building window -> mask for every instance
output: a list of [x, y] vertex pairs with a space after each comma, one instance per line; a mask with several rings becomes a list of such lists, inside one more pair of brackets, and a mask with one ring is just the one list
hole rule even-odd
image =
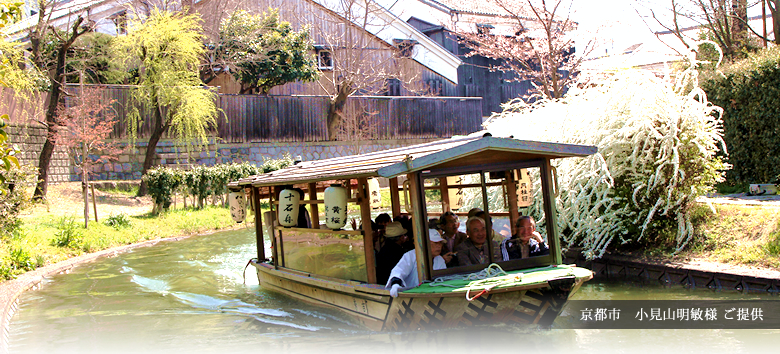
[[115, 25], [117, 35], [127, 34], [127, 12], [123, 11], [112, 16], [111, 19]]
[[401, 81], [397, 79], [392, 78], [390, 79], [386, 79], [385, 83], [384, 94], [386, 96], [401, 96]]
[[418, 43], [416, 40], [408, 39], [393, 39], [394, 44], [399, 51], [399, 56], [403, 58], [411, 58], [413, 54], [414, 45]]
[[318, 68], [321, 70], [333, 70], [333, 62], [332, 53], [328, 50], [318, 50], [317, 52]]
[[477, 29], [477, 33], [480, 34], [487, 35], [491, 33], [491, 30], [495, 28], [493, 25], [489, 24], [477, 23], [479, 24], [476, 24]]

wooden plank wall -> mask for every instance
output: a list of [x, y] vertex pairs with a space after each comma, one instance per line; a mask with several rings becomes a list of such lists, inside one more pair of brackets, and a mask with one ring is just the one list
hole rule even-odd
[[[219, 94], [217, 100], [222, 115], [213, 134], [226, 143], [277, 142], [311, 142], [328, 140], [326, 122], [330, 98], [326, 96], [274, 96]], [[480, 98], [405, 96], [354, 96], [349, 99], [345, 108], [346, 112], [364, 112], [365, 123], [376, 132], [370, 140], [387, 140], [429, 138], [446, 138], [456, 135], [465, 135], [481, 129], [482, 117], [482, 103]], [[102, 91], [104, 99], [115, 101], [113, 106], [119, 122], [115, 127], [111, 138], [126, 138], [128, 133], [123, 121], [130, 108], [131, 86], [115, 86], [89, 85]], [[15, 116], [22, 117], [22, 109], [32, 112], [38, 107], [43, 107], [44, 101], [41, 97], [25, 101], [15, 95], [12, 90], [0, 90], [0, 106], [8, 112], [16, 112]], [[139, 127], [138, 136], [141, 140], [149, 136], [151, 119], [144, 119], [144, 123]], [[34, 119], [12, 119], [13, 123], [35, 123]], [[67, 89], [75, 94], [79, 87], [74, 85]]]
[[8, 114], [9, 118], [9, 122], [20, 124], [35, 124], [44, 120], [44, 111], [47, 95], [40, 93], [33, 93], [26, 95], [17, 95], [13, 89], [4, 87], [0, 87], [0, 114]]

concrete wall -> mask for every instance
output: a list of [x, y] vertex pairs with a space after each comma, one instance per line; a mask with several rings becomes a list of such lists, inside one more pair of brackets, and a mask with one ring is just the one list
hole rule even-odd
[[[305, 142], [223, 144], [211, 139], [205, 148], [193, 146], [193, 151], [187, 153], [187, 146], [170, 140], [161, 140], [156, 147], [157, 165], [182, 168], [189, 168], [194, 165], [204, 165], [209, 166], [217, 164], [239, 163], [248, 161], [257, 165], [261, 164], [267, 159], [280, 158], [288, 154], [292, 157], [301, 156], [304, 161], [309, 161], [355, 154], [358, 149], [363, 153], [423, 143], [434, 139], [412, 139], [371, 141], [358, 145], [348, 142]], [[127, 148], [129, 142], [124, 142], [125, 150], [118, 156], [118, 160], [96, 166], [92, 180], [137, 180], [141, 178], [141, 173], [147, 142], [136, 142], [133, 148]], [[20, 163], [37, 165], [39, 153], [45, 140], [46, 129], [14, 126], [10, 126], [7, 130], [11, 142], [17, 144], [21, 150]], [[80, 180], [78, 168], [74, 166], [66, 150], [57, 147], [50, 168], [50, 183]]]

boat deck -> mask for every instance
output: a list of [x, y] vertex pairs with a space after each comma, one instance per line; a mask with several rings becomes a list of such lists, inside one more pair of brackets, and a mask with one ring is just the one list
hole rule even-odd
[[403, 294], [428, 294], [461, 293], [469, 290], [474, 291], [478, 291], [488, 287], [494, 292], [501, 292], [502, 289], [508, 289], [517, 290], [520, 288], [535, 288], [542, 284], [546, 285], [549, 280], [568, 277], [573, 277], [580, 281], [581, 279], [587, 280], [592, 278], [592, 272], [588, 269], [565, 265], [553, 266], [505, 272], [508, 275], [497, 276], [482, 280], [454, 279], [443, 281], [426, 282], [417, 287], [404, 291]]

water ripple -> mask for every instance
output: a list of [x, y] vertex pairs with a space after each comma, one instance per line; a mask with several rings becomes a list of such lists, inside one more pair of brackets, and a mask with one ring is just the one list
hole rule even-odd
[[167, 293], [170, 289], [168, 282], [162, 280], [158, 280], [149, 278], [135, 274], [131, 276], [131, 281], [137, 284], [141, 287], [143, 291], [149, 292], [162, 293]]

